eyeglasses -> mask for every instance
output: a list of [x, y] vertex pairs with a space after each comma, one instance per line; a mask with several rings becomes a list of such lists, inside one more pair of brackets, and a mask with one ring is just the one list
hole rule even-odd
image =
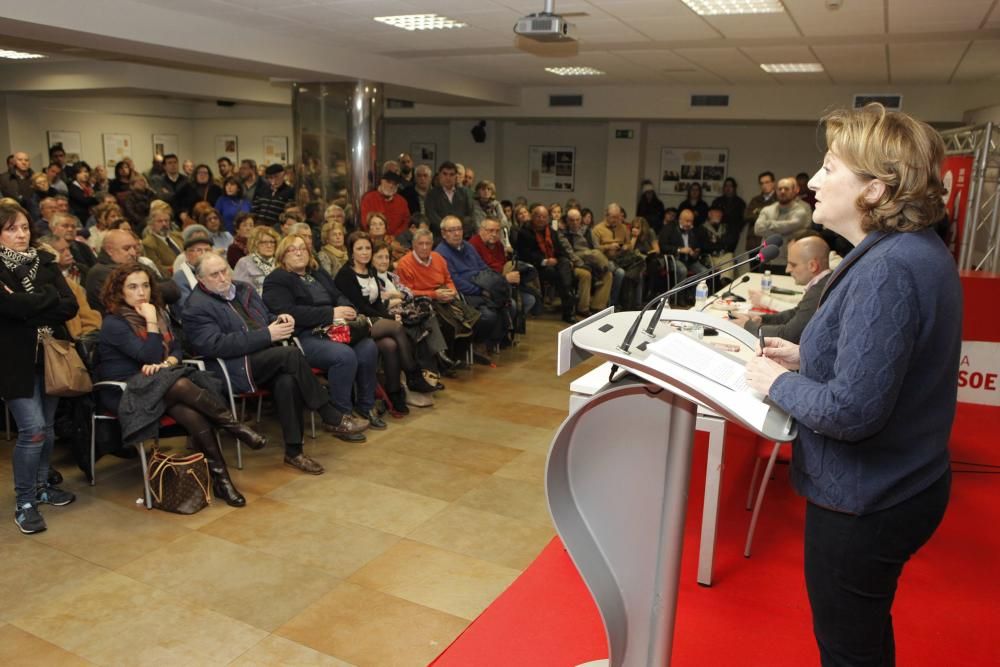
[[272, 239], [268, 239], [264, 240], [260, 240], [257, 245], [276, 245], [276, 242]]
[[286, 253], [292, 253], [299, 254], [308, 252], [308, 249], [304, 246], [292, 246], [287, 249]]
[[451, 227], [449, 228], [442, 228], [442, 233], [446, 233], [461, 232], [463, 228], [461, 227]]

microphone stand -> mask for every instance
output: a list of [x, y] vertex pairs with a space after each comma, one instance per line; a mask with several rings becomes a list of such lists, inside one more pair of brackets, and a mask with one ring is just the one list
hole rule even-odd
[[747, 300], [743, 297], [734, 293], [734, 289], [747, 282], [751, 279], [748, 273], [742, 277], [729, 285], [729, 289], [718, 296], [723, 299], [730, 298], [736, 301], [744, 301]]
[[694, 276], [684, 281], [673, 288], [650, 300], [642, 309], [634, 321], [618, 349], [627, 354], [634, 338], [641, 324], [641, 318], [653, 304], [658, 304], [646, 332], [648, 336], [653, 337], [653, 333], [667, 299], [674, 294], [689, 287], [694, 280], [698, 281], [716, 276], [727, 271], [756, 261], [761, 262], [766, 261], [761, 252], [728, 267], [718, 267], [716, 270]]

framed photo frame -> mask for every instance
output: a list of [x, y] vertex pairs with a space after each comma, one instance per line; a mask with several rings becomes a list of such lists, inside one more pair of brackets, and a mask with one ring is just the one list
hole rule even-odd
[[238, 139], [237, 135], [216, 135], [215, 140], [215, 155], [216, 159], [227, 157], [235, 164], [239, 165]]
[[528, 190], [545, 190], [563, 192], [571, 192], [575, 190], [575, 147], [567, 146], [529, 146], [528, 173]]
[[81, 135], [79, 131], [49, 130], [47, 133], [47, 142], [46, 144], [49, 149], [57, 145], [61, 146], [66, 154], [66, 160], [67, 164], [72, 164], [81, 160], [82, 154], [82, 146]]
[[288, 146], [288, 138], [285, 136], [263, 136], [264, 157], [262, 161], [265, 166], [272, 164], [278, 164], [287, 165], [289, 161]]
[[161, 156], [172, 154], [179, 155], [179, 144], [177, 135], [173, 134], [152, 134], [153, 154]]
[[102, 137], [104, 156], [104, 163], [110, 174], [117, 163], [128, 157], [132, 157], [132, 148], [131, 135], [127, 134], [111, 133], [104, 133]]
[[661, 151], [660, 170], [658, 177], [658, 191], [661, 195], [686, 197], [689, 186], [696, 183], [701, 186], [704, 199], [709, 201], [722, 193], [722, 187], [728, 171], [728, 148], [719, 148], [662, 147]]
[[436, 162], [436, 143], [420, 142], [412, 142], [410, 145], [410, 154], [413, 159], [414, 167], [423, 164], [429, 166], [432, 172], [436, 172], [437, 165]]

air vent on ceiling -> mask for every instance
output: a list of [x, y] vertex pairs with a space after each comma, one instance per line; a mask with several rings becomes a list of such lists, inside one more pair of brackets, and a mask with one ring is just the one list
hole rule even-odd
[[549, 102], [550, 107], [583, 107], [583, 96], [582, 95], [550, 95]]
[[392, 98], [387, 98], [387, 108], [392, 109], [411, 109], [415, 107], [414, 101]]
[[853, 108], [861, 108], [870, 103], [881, 103], [887, 110], [898, 111], [902, 110], [902, 96], [897, 94], [855, 94], [853, 98]]
[[729, 95], [691, 95], [690, 102], [690, 106], [695, 107], [729, 107]]

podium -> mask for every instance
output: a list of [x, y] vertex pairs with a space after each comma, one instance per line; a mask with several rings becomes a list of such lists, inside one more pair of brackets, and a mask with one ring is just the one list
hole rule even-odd
[[613, 313], [610, 308], [560, 332], [557, 369], [560, 375], [590, 356], [598, 356], [632, 372], [637, 377], [616, 383], [594, 396], [560, 425], [549, 450], [545, 480], [546, 496], [556, 530], [598, 606], [608, 638], [609, 660], [589, 664], [608, 664], [614, 667], [665, 666], [670, 664], [697, 407], [698, 403], [770, 440], [789, 441], [795, 437], [795, 425], [786, 413], [747, 394], [735, 398], [732, 390], [692, 370], [652, 354], [648, 344], [674, 331], [671, 323], [689, 323], [712, 327], [754, 350], [757, 337], [711, 313], [665, 310], [651, 339], [643, 332], [652, 314], [647, 314], [629, 352], [618, 349], [637, 313]]

